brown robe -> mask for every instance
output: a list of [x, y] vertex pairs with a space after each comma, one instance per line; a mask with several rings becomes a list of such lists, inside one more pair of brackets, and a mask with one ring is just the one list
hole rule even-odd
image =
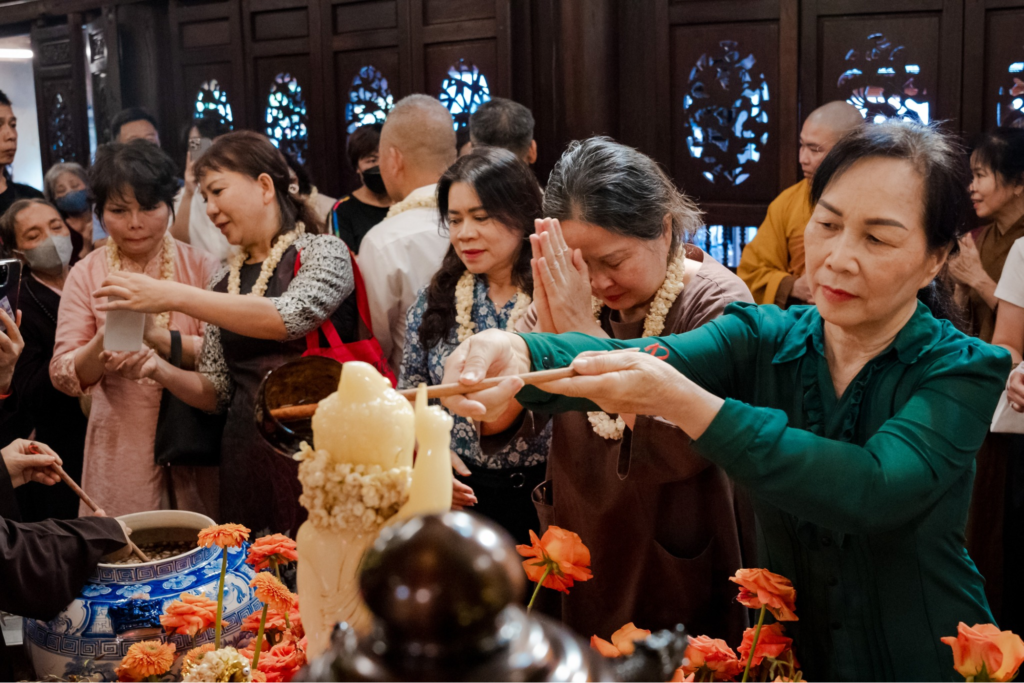
[[[976, 457], [976, 472], [966, 534], [968, 552], [986, 581], [986, 593], [994, 617], [1001, 625], [1010, 616], [1019, 624], [1020, 615], [1003, 615], [1005, 575], [1004, 560], [1004, 526], [1007, 480], [1007, 458], [1020, 457], [1024, 448], [1024, 436], [989, 432]], [[1011, 247], [1017, 239], [1024, 237], [1024, 217], [1002, 233], [993, 224], [983, 228], [975, 240], [982, 266], [991, 278], [998, 283]], [[991, 308], [975, 290], [969, 289], [968, 309], [973, 334], [990, 343], [993, 337], [997, 311]]]
[[[0, 610], [30, 618], [48, 620], [53, 618], [76, 597], [103, 556], [124, 547], [126, 540], [120, 524], [113, 518], [87, 517], [70, 520], [52, 520], [24, 524], [17, 522], [19, 514], [9, 473], [0, 458]], [[0, 632], [0, 681], [14, 681], [3, 638]]]
[[[591, 552], [593, 580], [575, 584], [562, 599], [562, 621], [584, 636], [597, 635], [606, 639], [627, 622], [652, 631], [683, 623], [692, 635], [702, 634], [738, 643], [747, 624], [746, 612], [736, 601], [737, 586], [728, 581], [739, 567], [753, 563], [753, 514], [722, 470], [691, 451], [686, 433], [659, 418], [637, 416], [634, 431], [626, 430], [622, 441], [606, 440], [594, 433], [585, 413], [569, 413], [555, 416], [552, 445], [548, 462], [548, 479], [533, 492], [543, 529], [552, 524], [578, 533]], [[719, 316], [729, 302], [753, 300], [744, 282], [697, 247], [688, 246], [688, 257], [704, 263], [670, 309], [663, 334], [689, 331]], [[642, 337], [643, 321], [631, 324], [612, 321], [607, 308], [602, 317], [604, 330], [617, 339]]]

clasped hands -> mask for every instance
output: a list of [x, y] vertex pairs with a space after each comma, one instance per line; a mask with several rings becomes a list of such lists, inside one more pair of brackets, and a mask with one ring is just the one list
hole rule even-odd
[[535, 234], [530, 236], [532, 255], [531, 264], [533, 272], [533, 300], [538, 319], [535, 331], [553, 333], [576, 331], [595, 336], [607, 337], [593, 315], [592, 294], [589, 271], [580, 250], [569, 248], [564, 239], [560, 224], [556, 218], [535, 219]]

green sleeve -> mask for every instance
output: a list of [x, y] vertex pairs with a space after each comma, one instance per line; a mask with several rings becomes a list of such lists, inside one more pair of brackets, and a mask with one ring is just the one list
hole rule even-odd
[[[680, 334], [629, 340], [598, 338], [579, 333], [548, 334], [532, 333], [521, 334], [529, 349], [533, 371], [568, 367], [577, 355], [586, 351], [607, 351], [626, 348], [639, 348], [664, 360], [703, 388], [719, 396], [734, 396], [738, 390], [738, 377], [749, 377], [759, 344], [760, 331], [765, 314], [764, 309], [749, 303], [734, 303], [727, 306], [722, 316], [694, 330]], [[600, 410], [592, 401], [546, 393], [528, 385], [516, 397], [526, 409], [548, 413]], [[776, 317], [783, 315], [776, 310]]]
[[748, 485], [755, 494], [791, 514], [843, 533], [864, 534], [882, 532], [901, 526], [930, 508], [971, 466], [985, 435], [1010, 367], [1004, 350], [975, 344], [936, 360], [907, 403], [861, 446], [825, 438], [788, 425], [787, 415], [780, 410], [756, 407], [728, 399], [706, 431], [693, 445], [702, 456], [720, 465], [737, 482]]

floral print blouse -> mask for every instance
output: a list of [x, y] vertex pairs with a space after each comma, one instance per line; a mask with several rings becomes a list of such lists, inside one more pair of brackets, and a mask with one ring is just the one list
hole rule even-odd
[[[539, 433], [523, 436], [517, 433], [508, 444], [496, 453], [486, 454], [481, 450], [479, 434], [472, 421], [454, 414], [451, 448], [466, 464], [489, 469], [505, 469], [538, 465], [546, 462], [551, 440], [551, 422], [547, 421], [546, 425]], [[399, 378], [399, 388], [411, 388], [423, 383], [434, 386], [442, 382], [445, 362], [457, 346], [457, 324], [450, 330], [446, 339], [429, 349], [425, 349], [419, 340], [419, 329], [427, 307], [426, 288], [422, 288], [407, 315], [406, 343]], [[478, 332], [492, 328], [505, 329], [516, 301], [514, 296], [499, 311], [489, 297], [486, 276], [477, 275], [475, 279], [472, 319]]]

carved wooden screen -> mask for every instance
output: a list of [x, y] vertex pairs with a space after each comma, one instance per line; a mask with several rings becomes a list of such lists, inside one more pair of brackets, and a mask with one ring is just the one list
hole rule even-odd
[[692, 238], [718, 260], [735, 269], [743, 248], [763, 220], [768, 204], [784, 187], [795, 181], [796, 149], [795, 2], [716, 2], [700, 0], [684, 0], [650, 5], [647, 17], [623, 8], [621, 14], [624, 33], [620, 74], [623, 105], [621, 111], [622, 139], [655, 157], [670, 171], [679, 188], [698, 201], [705, 213], [706, 228]]
[[893, 116], [928, 122], [933, 120], [956, 119], [960, 112], [960, 77], [963, 8], [961, 0], [911, 0], [895, 3], [872, 0], [805, 0], [802, 4], [801, 104], [804, 116], [822, 103], [834, 100], [850, 101], [872, 120]]
[[[176, 120], [171, 128], [177, 131], [195, 117], [197, 99], [211, 83], [216, 82], [218, 90], [232, 107], [233, 126], [248, 127], [253, 119], [245, 104], [245, 84], [242, 34], [238, 2], [231, 1], [200, 3], [183, 0], [171, 0], [169, 10], [172, 52], [174, 59], [173, 75], [176, 95], [172, 111]], [[174, 150], [175, 158], [184, 159], [185, 149], [180, 138], [164, 142], [165, 149]]]
[[1024, 2], [1013, 2], [986, 0], [968, 4], [965, 14], [964, 75], [962, 122], [965, 132], [972, 134], [999, 126], [1024, 126]]
[[110, 141], [109, 121], [122, 109], [117, 21], [114, 7], [107, 7], [102, 10], [99, 16], [86, 23], [84, 38], [88, 67], [94, 126], [97, 144], [103, 144]]
[[89, 162], [89, 145], [85, 91], [85, 66], [81, 26], [81, 15], [71, 14], [65, 23], [44, 27], [34, 25], [31, 32], [34, 55], [34, 69], [43, 171], [59, 161], [75, 161], [87, 166]]

